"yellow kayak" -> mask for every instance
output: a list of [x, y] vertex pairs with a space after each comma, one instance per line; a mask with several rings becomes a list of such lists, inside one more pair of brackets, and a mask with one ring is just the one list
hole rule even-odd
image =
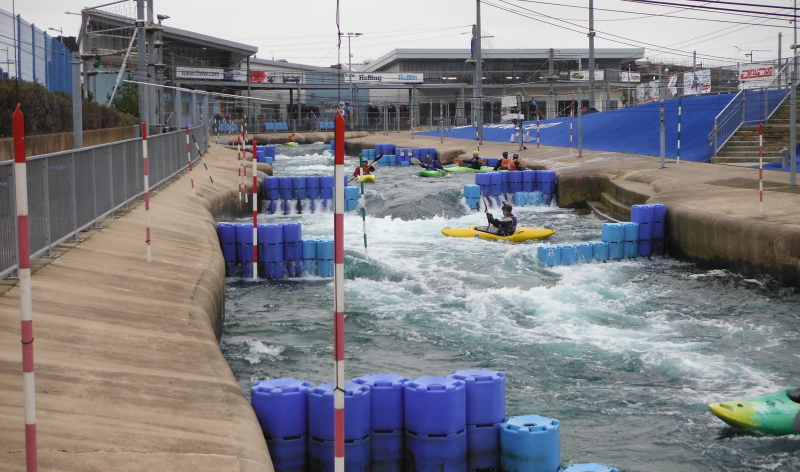
[[474, 227], [446, 228], [440, 230], [444, 235], [454, 237], [477, 237], [482, 239], [497, 240], [502, 240], [514, 242], [521, 242], [529, 240], [545, 239], [556, 233], [554, 229], [542, 228], [519, 227], [515, 233], [509, 236], [500, 236], [484, 231], [479, 230], [478, 228], [487, 228], [484, 226], [472, 226]]
[[358, 179], [359, 182], [363, 180], [366, 183], [374, 183], [376, 180], [374, 175], [370, 174], [371, 175], [359, 176]]

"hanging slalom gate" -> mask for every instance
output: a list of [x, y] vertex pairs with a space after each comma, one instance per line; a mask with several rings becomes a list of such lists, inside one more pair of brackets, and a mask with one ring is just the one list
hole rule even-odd
[[594, 261], [604, 262], [610, 260], [635, 259], [639, 257], [649, 258], [653, 255], [663, 256], [665, 248], [665, 234], [666, 206], [662, 204], [648, 204], [644, 205], [632, 205], [631, 222], [613, 223], [603, 223], [601, 233], [601, 241], [593, 241], [571, 244], [543, 245], [538, 247], [537, 257], [549, 266], [570, 265], [578, 263], [588, 263]]
[[[558, 420], [535, 415], [506, 417], [505, 373], [485, 369], [467, 369], [452, 372], [446, 376], [410, 378], [397, 374], [367, 374], [345, 383], [345, 469], [349, 472], [390, 472], [436, 470], [498, 470], [544, 472], [618, 472], [601, 464], [573, 464], [560, 469], [560, 428]], [[282, 378], [256, 382], [251, 388], [251, 402], [264, 434], [276, 472], [333, 471], [333, 383], [323, 383], [313, 387], [308, 381]]]

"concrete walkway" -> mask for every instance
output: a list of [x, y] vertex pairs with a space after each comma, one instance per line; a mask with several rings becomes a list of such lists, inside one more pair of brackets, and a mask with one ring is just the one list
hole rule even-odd
[[[193, 170], [197, 197], [192, 197], [188, 173], [156, 192], [151, 200], [153, 262], [146, 262], [144, 205], [138, 205], [119, 219], [110, 219], [78, 244], [66, 245], [62, 255], [42, 266], [43, 260], [34, 261], [33, 304], [39, 462], [41, 471], [180, 471], [203, 472], [273, 470], [259, 425], [219, 348], [224, 298], [224, 268], [213, 215], [230, 214], [237, 203], [236, 151], [212, 149], [205, 159], [218, 187], [213, 187], [201, 165]], [[652, 190], [652, 201], [668, 203], [673, 236], [696, 242], [678, 247], [701, 248], [714, 257], [743, 250], [757, 259], [778, 260], [795, 272], [800, 272], [800, 196], [795, 188], [787, 188], [788, 173], [767, 172], [764, 212], [759, 212], [757, 170], [687, 162], [659, 169], [657, 158], [587, 151], [582, 159], [570, 155], [569, 149], [530, 147], [520, 153], [528, 163], [546, 165], [559, 171], [559, 178], [578, 183], [589, 175], [640, 184], [642, 191]], [[25, 453], [20, 332], [19, 288], [11, 281], [4, 281], [7, 289], [0, 297], [0, 438], [0, 471], [25, 471]], [[445, 139], [390, 133], [352, 139], [348, 143], [371, 148], [378, 142], [410, 147], [431, 147], [472, 154], [476, 142]], [[498, 156], [503, 149], [513, 153], [517, 146], [489, 142], [480, 148], [483, 157]]]

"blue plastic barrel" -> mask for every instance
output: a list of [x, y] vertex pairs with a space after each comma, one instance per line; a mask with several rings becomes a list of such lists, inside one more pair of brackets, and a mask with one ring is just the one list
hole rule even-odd
[[652, 204], [653, 212], [653, 222], [666, 222], [666, 215], [667, 209], [666, 205], [662, 204]]
[[486, 165], [489, 166], [493, 167], [496, 166], [499, 159], [497, 158], [486, 158]]
[[[333, 440], [322, 440], [311, 437], [308, 442], [308, 470], [314, 472], [335, 472], [335, 453]], [[364, 438], [352, 440], [345, 440], [344, 463], [344, 467], [347, 472], [366, 472], [370, 471], [370, 436]]]
[[643, 223], [652, 223], [654, 218], [654, 210], [653, 205], [643, 204], [638, 205], [631, 205], [631, 221], [642, 224]]
[[317, 258], [321, 260], [334, 260], [334, 239], [317, 239]]
[[390, 431], [377, 431], [373, 430], [370, 435], [371, 449], [370, 459], [371, 465], [371, 472], [403, 472], [405, 469], [404, 463], [405, 447], [405, 431], [401, 429]]
[[652, 239], [652, 234], [654, 223], [638, 223], [639, 225], [638, 236], [639, 240], [647, 240]]
[[237, 231], [235, 225], [227, 223], [219, 223], [217, 226], [217, 231], [220, 242], [224, 260], [227, 262], [235, 262], [237, 259]]
[[522, 191], [527, 192], [532, 192], [536, 190], [535, 186], [536, 186], [536, 170], [523, 170], [522, 173], [522, 184], [523, 186]]
[[624, 227], [624, 241], [629, 242], [638, 242], [639, 238], [639, 224], [632, 222], [619, 223]]
[[275, 472], [306, 472], [306, 466], [308, 449], [307, 436], [299, 436], [301, 437], [281, 438], [267, 438], [266, 441]]
[[461, 431], [457, 433], [430, 435], [418, 434], [407, 430], [405, 437], [406, 441], [406, 470], [417, 472], [435, 471], [458, 472], [467, 472], [467, 450], [466, 431]]
[[523, 206], [527, 205], [527, 192], [517, 191], [514, 195], [513, 199], [516, 206]]
[[625, 233], [624, 228], [621, 224], [617, 223], [603, 223], [601, 230], [601, 237], [602, 241], [606, 242], [615, 243], [620, 243], [624, 241]]
[[422, 377], [405, 382], [404, 389], [405, 424], [406, 430], [423, 435], [456, 433], [466, 428], [466, 389], [464, 381], [450, 377]]
[[560, 257], [562, 265], [571, 265], [577, 263], [577, 250], [574, 244], [564, 244], [560, 246]]
[[397, 159], [396, 155], [392, 154], [385, 156], [381, 161], [385, 160], [387, 166], [396, 166], [397, 164]]
[[477, 369], [467, 369], [454, 371], [448, 377], [464, 381], [466, 389], [466, 423], [474, 425], [479, 424], [491, 424], [500, 422], [506, 417], [505, 406], [506, 391], [505, 386], [505, 373], [497, 371], [479, 368]]
[[639, 250], [639, 240], [635, 241], [626, 241], [623, 243], [623, 253], [625, 258], [629, 258], [634, 259], [638, 256]]
[[252, 224], [246, 224], [241, 223], [236, 224], [237, 242], [237, 262], [253, 262], [253, 228]]
[[317, 249], [316, 251], [317, 243], [317, 239], [304, 238], [302, 241], [302, 256], [303, 260], [317, 260]]
[[259, 225], [258, 230], [259, 256], [259, 262], [279, 262], [283, 260], [283, 230], [281, 225]]
[[556, 171], [543, 170], [537, 172], [537, 178], [538, 190], [540, 190], [544, 193], [554, 194], [555, 192], [557, 177]]
[[542, 245], [537, 248], [537, 255], [540, 260], [548, 266], [552, 267], [557, 266], [561, 264], [561, 251], [559, 245]]
[[320, 198], [320, 194], [321, 176], [307, 176], [306, 180], [307, 198], [314, 200]]
[[283, 261], [278, 261], [276, 262], [266, 262], [262, 263], [263, 267], [263, 274], [265, 278], [269, 279], [278, 280], [283, 278]]
[[276, 379], [259, 381], [251, 387], [251, 403], [265, 436], [269, 438], [286, 438], [306, 435], [308, 430], [308, 397], [310, 382], [286, 378]]
[[266, 175], [263, 178], [263, 184], [265, 196], [266, 200], [278, 200], [280, 197], [279, 178]]
[[276, 156], [276, 146], [274, 145], [267, 145], [262, 147], [264, 150], [266, 158], [267, 157], [275, 158]]
[[638, 247], [638, 255], [644, 257], [650, 257], [652, 254], [652, 240], [649, 239], [645, 240], [639, 240]]
[[500, 430], [501, 422], [485, 425], [467, 425], [467, 458], [468, 470], [499, 470], [500, 464]]
[[[309, 422], [308, 433], [311, 438], [319, 440], [334, 441], [334, 383], [322, 383], [310, 389], [308, 395], [308, 412]], [[345, 382], [345, 440], [352, 440], [362, 439], [369, 436], [370, 430], [370, 387], [352, 382]]]
[[588, 263], [593, 261], [593, 248], [591, 244], [587, 242], [583, 243], [577, 243], [574, 245], [577, 251], [577, 262], [582, 263]]
[[488, 195], [495, 196], [500, 196], [502, 192], [502, 181], [501, 172], [496, 172], [492, 171], [485, 174], [489, 175], [490, 183], [490, 190]]
[[296, 176], [292, 177], [293, 197], [294, 199], [303, 200], [307, 198], [307, 191], [306, 176]]
[[609, 259], [618, 260], [622, 259], [624, 256], [624, 242], [609, 242]]
[[302, 259], [302, 225], [299, 223], [286, 223], [282, 225], [283, 237], [283, 261], [298, 261]]
[[471, 185], [467, 184], [469, 185], [464, 185], [464, 196], [467, 197], [475, 197], [480, 198], [481, 196], [481, 189], [479, 185]]
[[592, 247], [592, 253], [593, 259], [599, 261], [603, 262], [609, 259], [609, 243], [600, 241], [591, 241], [590, 244]]
[[500, 432], [501, 454], [501, 467], [504, 472], [552, 472], [558, 470], [560, 463], [560, 429], [558, 420], [535, 415], [510, 417], [502, 422]]
[[329, 199], [333, 198], [334, 176], [325, 175], [320, 177], [320, 193], [322, 199]]
[[586, 463], [582, 464], [570, 464], [562, 467], [558, 472], [619, 472], [617, 468], [612, 467], [597, 463]]
[[502, 193], [512, 193], [511, 186], [511, 173], [507, 171], [499, 173], [501, 181], [501, 189]]
[[523, 192], [523, 176], [522, 172], [518, 171], [509, 172], [510, 189], [508, 190], [512, 193]]
[[404, 429], [404, 383], [411, 379], [398, 374], [368, 374], [352, 380], [354, 383], [368, 386], [371, 390], [371, 422], [370, 427], [372, 431], [377, 430], [388, 431]]
[[543, 204], [543, 194], [539, 191], [533, 191], [535, 192], [530, 192], [527, 197], [528, 205], [535, 206], [539, 206]]

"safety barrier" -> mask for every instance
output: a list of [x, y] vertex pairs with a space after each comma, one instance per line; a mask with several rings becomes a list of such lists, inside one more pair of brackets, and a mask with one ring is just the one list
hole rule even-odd
[[553, 200], [556, 192], [556, 172], [543, 170], [527, 170], [523, 171], [491, 171], [476, 174], [476, 185], [464, 185], [464, 195], [468, 207], [478, 210], [482, 197], [486, 197], [487, 206], [501, 205], [504, 200], [516, 206], [539, 206], [544, 205], [549, 206]]
[[593, 241], [571, 244], [543, 245], [537, 248], [537, 257], [548, 266], [570, 265], [578, 263], [585, 263], [596, 261], [604, 262], [608, 260], [636, 259], [638, 257], [648, 257], [664, 254], [664, 246], [666, 211], [666, 206], [662, 204], [632, 205], [632, 221], [619, 223], [603, 223], [601, 230], [601, 241]]
[[[258, 224], [256, 232], [258, 248], [257, 277], [273, 280], [301, 277], [305, 274], [323, 277], [333, 277], [333, 239], [302, 239], [302, 227], [300, 223], [285, 223], [283, 224]], [[218, 223], [217, 230], [226, 267], [226, 276], [235, 277], [253, 278], [252, 270], [253, 256], [253, 225], [248, 223]]]
[[256, 158], [257, 162], [262, 163], [273, 164], [274, 160], [276, 156], [276, 146], [272, 145], [256, 145]]
[[[261, 207], [265, 213], [272, 214], [280, 212], [284, 215], [288, 215], [293, 212], [300, 214], [307, 210], [313, 213], [317, 210], [317, 203], [320, 202], [323, 210], [327, 209], [332, 206], [334, 186], [334, 176], [329, 175], [321, 176], [276, 176], [263, 175], [262, 182], [264, 201]], [[352, 186], [347, 186], [349, 176], [344, 176], [345, 192], [345, 211], [351, 211], [356, 209], [358, 204], [358, 187]]]
[[[572, 464], [560, 469], [560, 428], [558, 420], [532, 415], [505, 418], [505, 373], [485, 369], [467, 369], [452, 372], [447, 376], [410, 378], [397, 374], [368, 374], [345, 383], [345, 467], [346, 471], [398, 472], [408, 470], [517, 470], [551, 472], [619, 472], [601, 464]], [[257, 381], [251, 388], [251, 402], [264, 434], [276, 472], [297, 472], [305, 470], [333, 470], [334, 414], [333, 383], [324, 383], [312, 388], [307, 381], [291, 379]]]

